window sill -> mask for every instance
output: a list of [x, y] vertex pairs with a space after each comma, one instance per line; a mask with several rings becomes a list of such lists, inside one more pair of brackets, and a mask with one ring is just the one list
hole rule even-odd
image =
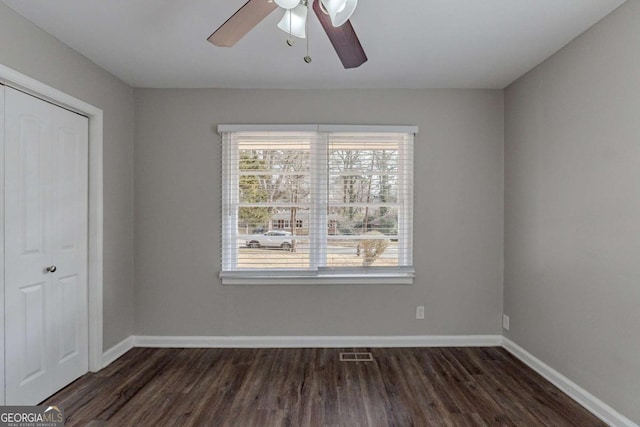
[[260, 274], [253, 273], [244, 275], [240, 272], [222, 272], [220, 276], [223, 285], [275, 286], [298, 286], [321, 285], [409, 285], [413, 284], [415, 275], [413, 271], [405, 272], [400, 273], [354, 274], [320, 274], [316, 275], [302, 274], [297, 275], [293, 274], [280, 274], [277, 272], [272, 272]]

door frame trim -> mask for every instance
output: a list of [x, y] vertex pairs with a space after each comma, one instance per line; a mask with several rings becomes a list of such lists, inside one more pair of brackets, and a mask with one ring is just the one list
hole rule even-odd
[[[0, 83], [23, 91], [37, 97], [88, 117], [89, 121], [89, 165], [88, 226], [88, 340], [89, 370], [95, 372], [103, 368], [103, 226], [103, 111], [96, 107], [4, 65], [0, 64]], [[0, 323], [0, 354], [4, 354], [4, 274], [0, 274], [0, 298], [3, 312]], [[4, 142], [0, 140], [0, 190], [4, 195]], [[5, 399], [4, 360], [0, 372], [0, 403], [4, 405]], [[0, 228], [0, 241], [4, 249], [4, 224]], [[2, 258], [1, 273], [4, 267], [4, 256], [0, 250]]]

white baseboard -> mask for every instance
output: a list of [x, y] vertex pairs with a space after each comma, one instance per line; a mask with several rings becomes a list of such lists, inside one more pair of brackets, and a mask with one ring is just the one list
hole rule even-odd
[[361, 347], [469, 347], [500, 346], [502, 342], [502, 336], [496, 335], [472, 335], [470, 336], [316, 336], [312, 337], [280, 336], [236, 336], [232, 337], [212, 336], [135, 336], [133, 344], [137, 347], [165, 347], [188, 348], [194, 347], [205, 348], [338, 348]]
[[593, 395], [576, 384], [566, 377], [543, 362], [524, 349], [505, 337], [503, 340], [503, 347], [513, 355], [545, 378], [586, 409], [610, 426], [623, 427], [639, 427], [639, 426]]
[[104, 352], [102, 359], [102, 368], [106, 367], [123, 355], [128, 351], [134, 347], [134, 336], [129, 336], [109, 349]]

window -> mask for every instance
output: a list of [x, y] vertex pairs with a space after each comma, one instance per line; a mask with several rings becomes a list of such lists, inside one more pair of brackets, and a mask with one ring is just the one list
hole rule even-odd
[[[279, 229], [290, 229], [290, 224], [294, 223], [288, 220], [278, 219], [274, 219], [273, 222], [273, 227]], [[303, 222], [300, 218], [295, 221], [296, 227], [299, 230], [303, 228]]]
[[221, 275], [224, 284], [304, 284], [327, 283], [411, 283], [413, 276], [412, 250], [413, 241], [413, 135], [417, 129], [409, 127], [353, 127], [331, 126], [275, 127], [265, 130], [255, 126], [230, 126], [220, 126], [223, 143], [222, 169], [223, 217], [222, 268]]

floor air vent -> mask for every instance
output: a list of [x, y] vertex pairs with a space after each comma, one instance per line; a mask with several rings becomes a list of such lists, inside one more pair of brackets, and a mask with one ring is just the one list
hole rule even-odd
[[340, 362], [369, 362], [374, 361], [371, 352], [340, 352]]

